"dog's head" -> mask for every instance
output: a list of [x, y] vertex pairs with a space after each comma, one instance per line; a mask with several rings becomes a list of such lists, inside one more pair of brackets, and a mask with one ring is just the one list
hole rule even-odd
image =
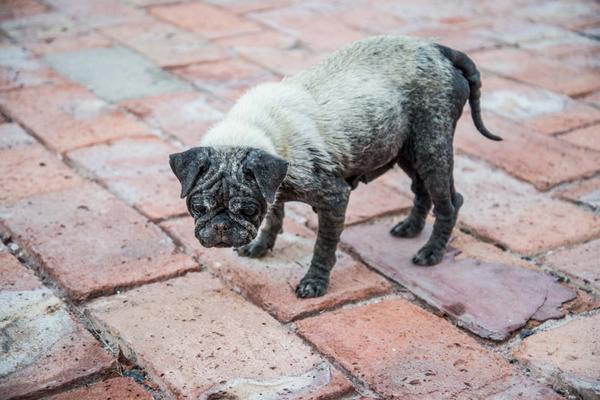
[[183, 152], [170, 155], [170, 166], [182, 185], [181, 198], [186, 198], [188, 210], [195, 220], [195, 235], [204, 247], [241, 247], [255, 238], [261, 223], [267, 211], [268, 203], [273, 203], [277, 190], [286, 176], [288, 164], [285, 160], [255, 148], [222, 146], [224, 147], [196, 147]]

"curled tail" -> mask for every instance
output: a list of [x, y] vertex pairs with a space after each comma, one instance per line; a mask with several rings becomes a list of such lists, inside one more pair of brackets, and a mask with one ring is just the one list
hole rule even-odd
[[501, 141], [502, 138], [491, 133], [485, 126], [481, 117], [480, 96], [481, 81], [480, 74], [472, 60], [465, 54], [442, 45], [436, 44], [436, 45], [443, 55], [452, 63], [454, 67], [461, 71], [468, 82], [470, 90], [469, 99], [469, 103], [471, 110], [471, 115], [475, 126], [482, 135], [492, 140]]

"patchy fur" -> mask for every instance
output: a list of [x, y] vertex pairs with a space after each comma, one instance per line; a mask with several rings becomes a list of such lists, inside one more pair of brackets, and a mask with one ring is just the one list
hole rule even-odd
[[[211, 128], [201, 143], [204, 148], [210, 148], [218, 154], [211, 163], [229, 166], [222, 171], [242, 186], [252, 188], [255, 196], [259, 194], [254, 177], [235, 172], [245, 166], [244, 149], [257, 149], [275, 158], [270, 162], [279, 165], [278, 159], [287, 161], [287, 173], [281, 182], [277, 177], [278, 167], [264, 166], [269, 175], [274, 177], [273, 187], [278, 187], [275, 203], [259, 217], [266, 216], [260, 234], [250, 243], [240, 247], [237, 252], [242, 256], [260, 257], [272, 248], [281, 229], [285, 201], [302, 201], [311, 205], [319, 216], [319, 227], [311, 267], [296, 290], [299, 297], [313, 297], [325, 294], [331, 269], [335, 263], [335, 251], [343, 228], [345, 213], [350, 193], [360, 182], [367, 183], [397, 164], [412, 178], [415, 201], [409, 216], [390, 231], [394, 236], [411, 237], [418, 235], [424, 227], [425, 219], [433, 204], [436, 218], [430, 241], [415, 255], [413, 261], [420, 265], [434, 265], [440, 261], [464, 199], [454, 188], [452, 143], [455, 127], [466, 101], [470, 101], [475, 124], [482, 134], [494, 140], [500, 140], [483, 127], [479, 109], [479, 74], [471, 60], [465, 54], [418, 38], [381, 36], [356, 42], [336, 52], [319, 64], [280, 82], [258, 85], [241, 97], [222, 122]], [[198, 177], [198, 187], [205, 187], [206, 177]], [[264, 195], [255, 202], [265, 201]]]

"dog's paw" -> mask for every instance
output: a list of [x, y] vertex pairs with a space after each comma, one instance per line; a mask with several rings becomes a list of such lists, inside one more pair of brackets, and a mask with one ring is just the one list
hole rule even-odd
[[312, 277], [304, 277], [300, 282], [296, 289], [296, 293], [297, 297], [302, 298], [306, 298], [319, 297], [325, 294], [327, 290], [328, 285], [328, 281], [322, 278]]
[[437, 264], [441, 262], [443, 258], [444, 254], [444, 249], [438, 249], [431, 246], [426, 245], [418, 251], [412, 260], [414, 264], [422, 266], [432, 266]]
[[266, 244], [262, 242], [255, 240], [244, 246], [235, 249], [239, 256], [253, 258], [261, 258], [265, 256], [271, 248]]
[[405, 238], [412, 238], [418, 236], [421, 232], [423, 230], [424, 224], [420, 224], [411, 219], [407, 218], [393, 227], [390, 232], [393, 236]]

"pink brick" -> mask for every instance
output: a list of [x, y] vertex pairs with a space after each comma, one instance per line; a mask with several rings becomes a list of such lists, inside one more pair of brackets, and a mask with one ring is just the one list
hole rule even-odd
[[118, 288], [132, 286], [177, 275], [197, 268], [196, 262], [177, 252], [174, 244], [159, 228], [146, 220], [105, 191], [95, 185], [87, 184], [71, 189], [34, 196], [9, 204], [1, 204], [0, 216], [2, 230], [11, 232], [12, 236], [61, 287], [75, 300], [81, 300], [91, 296], [113, 291]]
[[275, 8], [283, 7], [289, 4], [293, 4], [299, 0], [208, 0], [207, 2], [233, 12], [240, 14], [245, 14], [254, 11], [258, 11]]
[[592, 93], [582, 98], [582, 102], [583, 101], [596, 107], [596, 108], [600, 108], [600, 91], [597, 92], [593, 93]]
[[51, 11], [49, 12], [36, 14], [10, 20], [0, 22], [0, 27], [11, 37], [19, 42], [27, 44], [42, 41], [50, 42], [57, 39], [64, 38], [72, 38], [78, 35], [89, 31], [90, 29], [77, 24], [74, 20], [58, 12]]
[[177, 148], [154, 137], [126, 139], [107, 144], [101, 144], [69, 152], [68, 158], [82, 168], [87, 170], [114, 193], [127, 203], [133, 206], [149, 218], [153, 220], [166, 218], [187, 213], [185, 201], [179, 198], [180, 186], [179, 182], [170, 169], [168, 162], [169, 154], [176, 152]]
[[201, 36], [181, 30], [169, 24], [152, 20], [147, 22], [121, 25], [105, 28], [102, 32], [115, 40], [135, 49], [146, 56], [160, 66], [165, 67], [183, 66], [188, 64], [211, 61], [228, 58], [227, 52], [222, 48], [209, 42]]
[[153, 398], [151, 394], [138, 385], [133, 380], [128, 378], [119, 377], [109, 379], [77, 389], [66, 392], [51, 397], [47, 400], [78, 400], [82, 399], [91, 400], [130, 400], [134, 399], [139, 400], [152, 400]]
[[581, 398], [592, 399], [600, 396], [600, 377], [598, 373], [600, 369], [600, 341], [597, 334], [600, 329], [600, 315], [597, 314], [573, 320], [554, 329], [549, 329], [535, 334], [526, 338], [514, 353], [515, 357], [529, 368], [544, 377], [554, 388], [573, 393], [577, 393]]
[[145, 21], [151, 21], [151, 18], [143, 11], [127, 5], [118, 0], [87, 1], [75, 0], [47, 0], [49, 4], [63, 13], [70, 16], [84, 24], [95, 28], [125, 23]]
[[177, 138], [189, 146], [197, 146], [200, 142], [201, 138], [211, 125], [222, 119], [224, 112], [230, 107], [227, 103], [209, 94], [194, 92], [177, 92], [125, 101], [119, 103], [124, 107], [143, 120], [149, 125]]
[[211, 39], [260, 31], [261, 27], [253, 22], [242, 18], [224, 9], [200, 3], [183, 3], [174, 5], [158, 6], [150, 8], [150, 13], [157, 17], [173, 24], [185, 30], [201, 34], [203, 36]]
[[297, 322], [299, 333], [314, 344], [321, 352], [333, 358], [384, 398], [412, 399], [429, 398], [484, 398], [505, 389], [510, 385], [513, 372], [508, 363], [499, 356], [484, 349], [473, 339], [458, 330], [448, 322], [402, 300], [389, 300], [378, 303], [336, 311]]
[[526, 43], [522, 47], [541, 56], [559, 60], [568, 65], [576, 67], [591, 68], [596, 68], [600, 67], [600, 61], [597, 60], [600, 56], [600, 47], [595, 40], [574, 33], [566, 32], [565, 34], [557, 38], [550, 39]]
[[0, 91], [9, 90], [20, 88], [52, 83], [59, 83], [64, 82], [64, 79], [25, 50], [16, 46], [0, 46]]
[[[600, 111], [580, 101], [576, 101], [566, 96], [551, 92], [537, 87], [519, 83], [489, 74], [484, 74], [482, 78], [483, 85], [481, 103], [482, 108], [487, 111], [495, 113], [503, 117], [514, 120], [528, 128], [542, 133], [551, 134], [574, 129], [600, 120]], [[469, 114], [465, 110], [465, 115]]]
[[600, 290], [600, 271], [598, 267], [600, 256], [600, 240], [594, 240], [589, 242], [577, 245], [570, 248], [561, 249], [544, 255], [539, 261], [554, 269], [564, 273], [583, 283], [583, 287], [592, 286], [595, 290]]
[[[542, 40], [559, 38], [571, 32], [555, 25], [539, 22], [535, 24], [525, 19], [511, 18], [499, 18], [492, 16], [485, 20], [485, 22], [474, 32], [479, 36], [485, 37], [505, 44], [514, 46]], [[498, 5], [503, 6], [507, 6], [512, 10], [497, 10], [501, 15], [514, 10], [514, 3], [510, 2], [487, 2], [481, 5], [486, 8], [493, 8]]]
[[390, 290], [390, 286], [385, 279], [370, 271], [361, 263], [353, 260], [346, 253], [338, 252], [336, 266], [332, 273], [329, 290], [325, 296], [312, 299], [297, 299], [294, 290], [310, 264], [314, 245], [315, 235], [307, 229], [287, 220], [284, 227], [285, 233], [279, 236], [275, 249], [262, 259], [252, 259], [240, 257], [230, 249], [203, 249], [193, 235], [193, 221], [190, 217], [166, 222], [160, 225], [182, 242], [188, 250], [197, 253], [203, 265], [220, 276], [226, 279], [231, 286], [238, 289], [245, 296], [281, 321], [286, 322], [320, 310], [334, 307], [344, 303], [383, 294]]
[[5, 20], [19, 18], [24, 17], [35, 14], [42, 13], [47, 11], [48, 7], [36, 0], [3, 0], [0, 4], [0, 21]]
[[0, 150], [19, 149], [29, 146], [37, 142], [22, 129], [19, 125], [15, 123], [11, 123], [0, 121]]
[[83, 180], [53, 155], [37, 143], [28, 146], [7, 150], [0, 150], [0, 168], [3, 172], [0, 176], [0, 186], [2, 190], [0, 194], [0, 202], [5, 204], [13, 203], [31, 196], [75, 187], [82, 184]]
[[[347, 226], [366, 221], [374, 218], [404, 211], [406, 211], [412, 207], [413, 201], [411, 197], [397, 190], [392, 186], [387, 185], [381, 178], [366, 185], [361, 183], [351, 194], [349, 204], [346, 213], [345, 225]], [[296, 214], [306, 218], [310, 227], [316, 229], [318, 225], [318, 219], [316, 214], [310, 206], [300, 203], [292, 203], [291, 207]]]
[[568, 142], [600, 152], [600, 125], [596, 124], [585, 128], [578, 129], [560, 136], [560, 139], [564, 140]]
[[554, 196], [556, 197], [584, 204], [596, 208], [600, 208], [600, 177], [595, 177], [590, 179], [574, 183], [574, 184], [556, 191]]
[[[118, 343], [128, 357], [134, 357], [162, 388], [178, 398], [201, 398], [221, 391], [221, 397], [244, 398], [279, 398], [278, 393], [292, 393], [304, 399], [337, 398], [352, 391], [351, 384], [290, 331], [267, 314], [229, 290], [206, 272], [191, 274], [165, 282], [148, 285], [115, 296], [99, 299], [89, 304], [87, 312], [96, 327], [112, 342]], [[168, 324], [164, 320], [164, 315], [169, 315]]]
[[248, 89], [262, 82], [278, 80], [275, 75], [263, 68], [238, 58], [234, 58], [226, 60], [192, 65], [173, 69], [172, 72], [181, 77], [192, 82], [196, 86], [213, 94], [218, 96], [222, 99], [234, 101], [239, 97]]
[[76, 148], [127, 136], [144, 135], [150, 134], [148, 129], [129, 116], [102, 101], [86, 90], [76, 85], [49, 85], [17, 90], [5, 93], [0, 93], [0, 99], [9, 115], [34, 131], [37, 136], [50, 147], [61, 153]]
[[42, 286], [38, 279], [11, 255], [0, 251], [0, 318], [11, 323], [3, 325], [3, 334], [8, 340], [3, 341], [3, 358], [0, 364], [0, 398], [4, 399], [25, 397], [38, 399], [42, 394], [99, 374], [105, 373], [113, 367], [114, 357], [107, 353], [86, 329], [71, 317], [65, 305], [46, 288]]
[[594, 175], [600, 168], [600, 152], [589, 151], [581, 147], [569, 144], [559, 139], [532, 131], [518, 124], [485, 112], [483, 117], [488, 128], [505, 139], [501, 142], [494, 142], [483, 137], [476, 129], [468, 113], [458, 123], [455, 145], [459, 152], [482, 158], [496, 166], [503, 169], [512, 175], [531, 183], [537, 188], [544, 191], [562, 182]]
[[574, 68], [559, 61], [543, 58], [528, 52], [516, 49], [498, 49], [473, 54], [474, 61], [481, 68], [498, 74], [502, 76], [537, 85], [547, 89], [572, 96], [585, 94], [600, 89], [600, 76], [595, 71], [584, 68]]
[[45, 40], [32, 42], [28, 42], [26, 45], [28, 49], [35, 53], [43, 56], [56, 53], [75, 51], [80, 51], [86, 49], [104, 47], [109, 47], [113, 44], [110, 39], [96, 31], [90, 31], [81, 33], [75, 36], [71, 36], [55, 38], [51, 40]]
[[465, 202], [459, 213], [459, 224], [475, 232], [482, 237], [523, 254], [533, 254], [556, 247], [576, 243], [596, 237], [600, 234], [600, 219], [593, 214], [570, 204], [552, 199], [536, 191], [528, 185], [517, 181], [499, 171], [494, 171], [482, 163], [475, 162], [464, 157], [456, 157], [454, 174], [457, 190], [463, 194]]

